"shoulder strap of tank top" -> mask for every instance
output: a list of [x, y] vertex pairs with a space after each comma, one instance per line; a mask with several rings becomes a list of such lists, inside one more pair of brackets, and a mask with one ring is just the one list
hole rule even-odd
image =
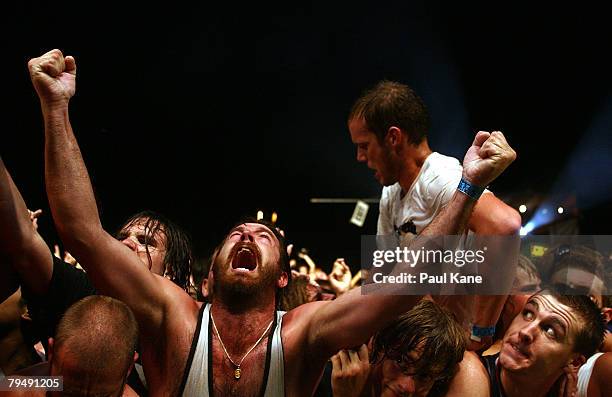
[[208, 304], [203, 304], [200, 309], [200, 312], [198, 316], [198, 320], [195, 332], [192, 341], [188, 357], [184, 371], [182, 381], [179, 390], [179, 395], [182, 395], [184, 391], [189, 375], [194, 356], [196, 349], [200, 336], [203, 315]]

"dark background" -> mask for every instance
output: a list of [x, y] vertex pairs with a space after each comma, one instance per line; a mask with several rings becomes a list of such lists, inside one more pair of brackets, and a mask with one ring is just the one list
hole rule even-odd
[[[55, 47], [76, 58], [78, 67], [77, 93], [71, 102], [71, 119], [96, 189], [104, 225], [112, 231], [130, 214], [145, 208], [161, 211], [191, 231], [199, 257], [205, 257], [235, 221], [262, 209], [267, 219], [276, 210], [279, 224], [298, 247], [306, 247], [325, 269], [339, 255], [358, 268], [360, 235], [376, 233], [377, 204], [372, 205], [363, 229], [349, 223], [354, 204], [310, 204], [312, 197], [377, 198], [381, 190], [367, 166], [357, 163], [346, 125], [347, 110], [362, 91], [384, 78], [410, 84], [423, 98], [432, 116], [431, 149], [462, 158], [476, 130], [502, 130], [518, 153], [518, 160], [490, 188], [512, 205], [530, 203], [523, 222], [535, 219], [537, 207], [567, 205], [563, 219], [572, 218], [580, 234], [610, 234], [612, 184], [611, 131], [612, 113], [610, 44], [612, 33], [608, 10], [582, 5], [537, 9], [532, 6], [498, 6], [426, 1], [359, 4], [324, 3], [269, 5], [236, 3], [155, 5], [36, 2], [5, 7], [2, 27], [3, 127], [0, 153], [30, 207], [45, 209], [40, 230], [49, 243], [56, 242], [43, 185], [43, 131], [38, 101], [29, 80], [26, 61]], [[537, 225], [559, 221], [555, 214]]]

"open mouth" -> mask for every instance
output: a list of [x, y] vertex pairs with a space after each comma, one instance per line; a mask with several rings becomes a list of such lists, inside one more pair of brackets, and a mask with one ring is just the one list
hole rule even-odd
[[248, 244], [239, 244], [234, 249], [234, 253], [231, 264], [232, 269], [246, 271], [252, 271], [256, 269], [258, 261], [258, 255], [257, 248], [253, 247]]
[[513, 343], [509, 343], [510, 346], [514, 351], [516, 353], [520, 356], [524, 358], [529, 358], [529, 356], [528, 352], [524, 349], [520, 348], [520, 347]]

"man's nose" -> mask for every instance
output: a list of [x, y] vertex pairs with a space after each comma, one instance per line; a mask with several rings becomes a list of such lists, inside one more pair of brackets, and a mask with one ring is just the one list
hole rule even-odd
[[240, 237], [240, 241], [243, 242], [254, 242], [254, 238], [253, 234], [249, 231], [248, 230], [244, 230], [241, 235]]
[[132, 237], [125, 237], [121, 242], [133, 251], [136, 252], [137, 252], [138, 248], [138, 244], [136, 243]]
[[534, 332], [537, 330], [538, 326], [535, 321], [528, 324], [520, 330], [519, 331], [519, 338], [523, 343], [528, 344], [532, 342], [534, 338]]
[[411, 393], [415, 393], [416, 391], [416, 387], [415, 382], [413, 376], [405, 375], [398, 380], [397, 387], [398, 387], [400, 392], [404, 394]]
[[363, 162], [367, 161], [367, 158], [364, 152], [363, 151], [358, 149], [357, 152], [357, 161], [359, 162]]

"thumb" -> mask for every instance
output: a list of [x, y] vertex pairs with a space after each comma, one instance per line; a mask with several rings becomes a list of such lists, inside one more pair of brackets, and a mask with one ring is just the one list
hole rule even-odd
[[66, 56], [64, 60], [65, 64], [65, 72], [71, 74], [76, 75], [76, 62], [73, 56]]
[[489, 132], [483, 131], [479, 131], [476, 135], [472, 145], [475, 146], [479, 147], [483, 145], [484, 143], [491, 135]]

